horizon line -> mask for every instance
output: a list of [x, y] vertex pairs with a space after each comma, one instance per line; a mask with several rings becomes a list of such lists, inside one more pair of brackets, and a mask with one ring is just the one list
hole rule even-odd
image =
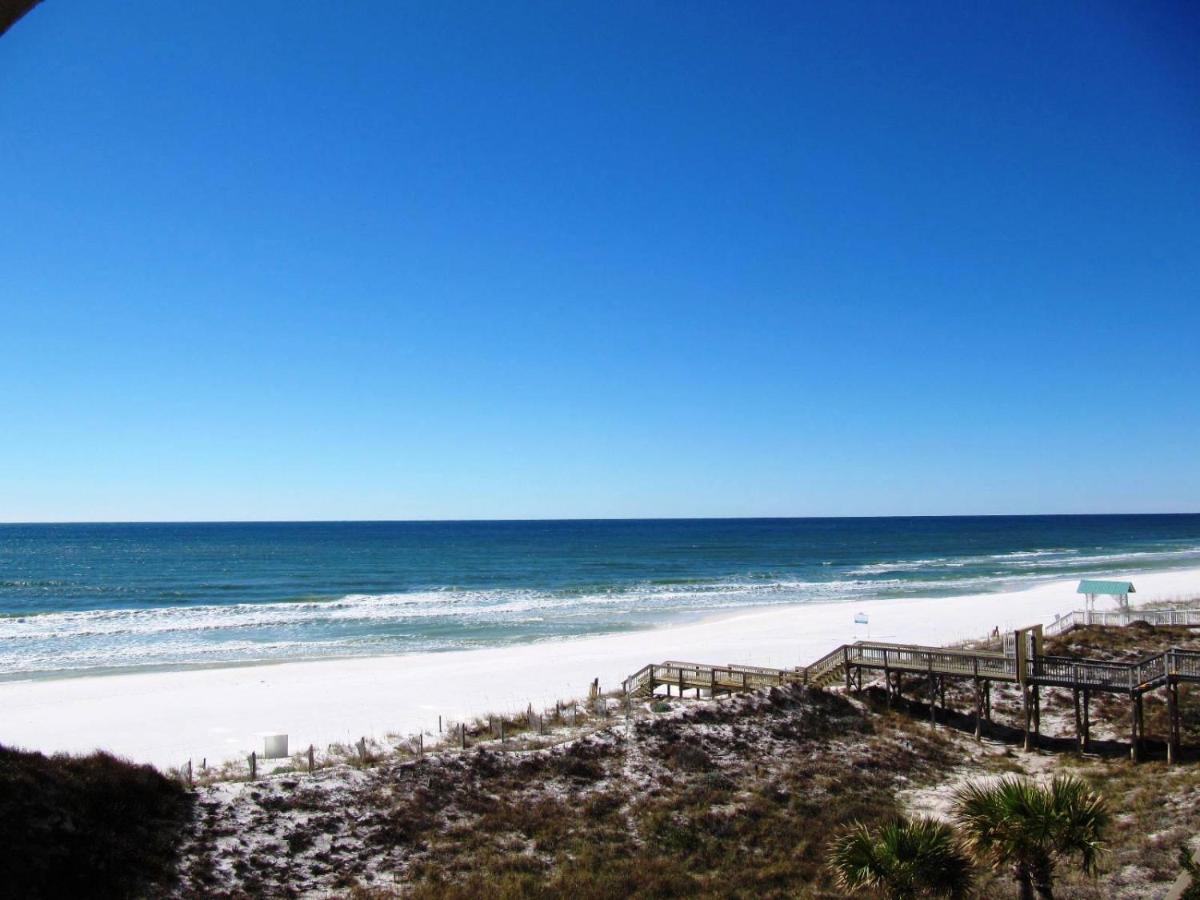
[[361, 519], [172, 519], [0, 521], [0, 527], [99, 525], [265, 525], [352, 524], [443, 524], [607, 522], [757, 521], [929, 519], [1034, 518], [1073, 517], [1154, 516], [1198, 516], [1200, 511], [1174, 512], [1095, 512], [886, 514], [862, 515], [686, 516], [532, 517], [502, 518], [436, 518], [414, 519], [373, 518]]

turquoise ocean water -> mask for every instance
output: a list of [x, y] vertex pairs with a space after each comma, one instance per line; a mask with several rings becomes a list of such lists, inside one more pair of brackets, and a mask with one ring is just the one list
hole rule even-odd
[[290, 659], [460, 649], [654, 627], [737, 607], [911, 596], [962, 595], [1017, 588], [1045, 580], [1088, 575], [1135, 575], [1140, 572], [1200, 566], [1200, 515], [836, 519], [651, 520], [529, 522], [0, 525], [0, 678], [7, 679]]

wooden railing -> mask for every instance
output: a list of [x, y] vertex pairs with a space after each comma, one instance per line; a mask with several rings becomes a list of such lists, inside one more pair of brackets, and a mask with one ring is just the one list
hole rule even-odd
[[1174, 609], [1146, 609], [1091, 611], [1085, 610], [1076, 610], [1060, 617], [1055, 621], [1045, 626], [1044, 635], [1051, 636], [1065, 633], [1073, 628], [1093, 625], [1109, 627], [1122, 627], [1138, 621], [1144, 621], [1151, 625], [1174, 626], [1200, 626], [1200, 608], [1176, 608]]
[[1130, 664], [1099, 661], [1089, 661], [1066, 657], [1040, 656], [1031, 663], [1031, 678], [1039, 683], [1060, 686], [1098, 688], [1108, 690], [1131, 690], [1133, 685], [1133, 668]]
[[824, 684], [853, 668], [902, 671], [1003, 681], [1029, 681], [1036, 684], [1137, 693], [1156, 688], [1169, 680], [1200, 681], [1200, 651], [1173, 649], [1129, 663], [1042, 655], [1025, 662], [1025, 671], [1017, 672], [1017, 657], [996, 651], [982, 651], [875, 642], [860, 642], [839, 646], [809, 666], [785, 669], [740, 665], [717, 666], [677, 661], [647, 665], [623, 681], [624, 690], [630, 694], [664, 685], [726, 691], [745, 690], [796, 682], [813, 685]]
[[1171, 650], [1171, 666], [1172, 674], [1190, 681], [1200, 681], [1200, 652], [1179, 650]]
[[860, 643], [846, 646], [850, 664], [873, 668], [974, 676], [999, 680], [1016, 680], [1016, 659], [994, 651], [948, 650], [937, 648], [884, 644]]
[[802, 680], [806, 685], [820, 681], [822, 677], [834, 672], [845, 665], [847, 644], [837, 648], [807, 667], [801, 667]]
[[673, 661], [663, 663], [647, 665], [623, 681], [623, 688], [626, 693], [632, 694], [661, 685], [729, 691], [736, 690], [748, 690], [802, 680], [802, 673], [794, 669], [777, 669], [747, 666], [719, 666]]

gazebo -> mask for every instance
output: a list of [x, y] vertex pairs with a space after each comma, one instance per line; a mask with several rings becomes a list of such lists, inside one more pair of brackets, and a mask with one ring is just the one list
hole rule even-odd
[[1097, 595], [1114, 596], [1119, 609], [1123, 611], [1128, 609], [1128, 594], [1136, 592], [1133, 583], [1126, 581], [1115, 581], [1082, 579], [1079, 584], [1077, 593], [1086, 595], [1086, 604], [1088, 613], [1093, 611]]

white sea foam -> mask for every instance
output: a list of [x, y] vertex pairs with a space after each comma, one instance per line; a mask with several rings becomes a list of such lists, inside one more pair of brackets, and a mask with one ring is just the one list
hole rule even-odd
[[1200, 559], [1200, 546], [1181, 549], [1088, 554], [1068, 549], [1045, 549], [1001, 554], [878, 562], [846, 570], [846, 577], [821, 580], [743, 578], [700, 583], [655, 584], [581, 592], [558, 592], [527, 589], [471, 590], [450, 589], [350, 595], [327, 600], [164, 606], [149, 608], [89, 610], [0, 617], [0, 673], [7, 676], [97, 668], [266, 660], [314, 656], [449, 649], [468, 643], [493, 643], [669, 624], [684, 615], [756, 606], [930, 595], [961, 595], [1016, 589], [1067, 575], [1194, 564]]
[[[786, 666], [810, 663], [840, 643], [862, 637], [862, 627], [853, 623], [852, 611], [867, 612], [873, 637], [906, 643], [938, 644], [1050, 620], [1076, 603], [1074, 578], [1063, 578], [1022, 591], [936, 598], [865, 600], [847, 605], [810, 603], [732, 613], [661, 629], [447, 653], [415, 653], [400, 657], [381, 652], [370, 658], [292, 662], [259, 668], [214, 667], [196, 671], [143, 672], [99, 678], [28, 679], [0, 684], [6, 743], [47, 751], [87, 752], [98, 747], [168, 767], [204, 757], [213, 762], [260, 749], [263, 729], [287, 732], [298, 746], [420, 732], [436, 733], [439, 715], [459, 720], [499, 710], [520, 710], [583, 694], [596, 677], [607, 689], [649, 661], [676, 658]], [[1192, 598], [1200, 594], [1200, 569], [1139, 575], [1136, 579], [1142, 600]]]

